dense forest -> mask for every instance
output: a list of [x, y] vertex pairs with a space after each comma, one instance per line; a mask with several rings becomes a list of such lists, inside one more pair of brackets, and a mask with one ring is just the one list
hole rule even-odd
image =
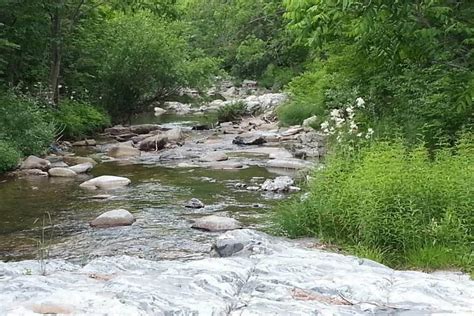
[[171, 0], [0, 0], [0, 173], [14, 169], [21, 157], [43, 153], [58, 139], [77, 139], [91, 135], [114, 123], [127, 123], [134, 114], [149, 110], [154, 103], [174, 99], [181, 89], [194, 89], [203, 94], [219, 78], [229, 78], [237, 83], [247, 79], [256, 80], [261, 88], [289, 93], [290, 100], [276, 110], [280, 125], [296, 125], [311, 117], [311, 126], [327, 136], [330, 147], [323, 170], [315, 171], [307, 185], [310, 196], [283, 203], [276, 212], [277, 230], [292, 237], [310, 235], [345, 246], [355, 253], [393, 265], [440, 268], [454, 266], [471, 269], [473, 265], [474, 146], [472, 133], [474, 92], [474, 1], [465, 0]]

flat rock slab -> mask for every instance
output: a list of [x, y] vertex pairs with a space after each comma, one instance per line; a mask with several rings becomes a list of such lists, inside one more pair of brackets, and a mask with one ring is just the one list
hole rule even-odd
[[209, 153], [200, 158], [199, 157], [199, 161], [205, 162], [209, 162], [222, 161], [228, 160], [228, 156], [223, 152], [212, 152], [210, 153]]
[[270, 168], [291, 169], [303, 169], [308, 168], [312, 166], [311, 162], [299, 159], [272, 159], [267, 162], [266, 166]]
[[[220, 236], [221, 245], [229, 248], [230, 258], [209, 258], [192, 261], [152, 261], [126, 256], [96, 258], [84, 266], [71, 264], [61, 260], [47, 260], [46, 265], [47, 276], [41, 275], [38, 260], [0, 263], [0, 315], [29, 315], [36, 311], [57, 312], [66, 311], [76, 315], [227, 315], [235, 316], [250, 315], [264, 316], [269, 315], [293, 316], [306, 315], [428, 315], [436, 314], [471, 315], [474, 308], [474, 282], [465, 276], [450, 277], [411, 271], [397, 271], [369, 260], [307, 248], [286, 240], [247, 230], [234, 230]], [[49, 307], [38, 309], [38, 305]]]
[[243, 135], [241, 136], [236, 136], [233, 141], [233, 144], [240, 145], [261, 145], [267, 142], [264, 136], [260, 135]]
[[90, 225], [93, 227], [100, 227], [98, 228], [108, 227], [123, 226], [132, 225], [135, 220], [133, 215], [129, 211], [121, 209], [114, 210], [108, 211], [102, 214], [92, 221], [91, 221]]
[[67, 168], [55, 167], [57, 168], [52, 168], [48, 170], [48, 172], [49, 176], [54, 177], [73, 177], [77, 176], [77, 173], [72, 170], [68, 168]]
[[101, 176], [94, 178], [84, 182], [79, 186], [82, 188], [94, 190], [97, 189], [106, 190], [110, 190], [119, 188], [124, 187], [130, 184], [132, 181], [127, 178], [123, 177], [111, 176]]
[[240, 223], [236, 220], [232, 218], [212, 215], [208, 216], [205, 216], [194, 221], [192, 228], [200, 229], [208, 231], [222, 231], [238, 229], [242, 227]]

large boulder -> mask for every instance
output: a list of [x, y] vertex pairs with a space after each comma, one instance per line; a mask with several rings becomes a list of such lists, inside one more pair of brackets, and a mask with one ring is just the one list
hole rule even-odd
[[94, 166], [92, 163], [89, 162], [78, 164], [70, 167], [68, 168], [78, 174], [85, 173], [86, 173], [91, 170]]
[[124, 177], [112, 176], [101, 176], [94, 178], [84, 182], [79, 186], [82, 188], [94, 190], [96, 189], [109, 190], [115, 189], [127, 186], [131, 183], [130, 179]]
[[55, 167], [48, 170], [48, 172], [49, 176], [54, 177], [74, 177], [78, 174], [72, 170], [68, 168]]
[[265, 191], [280, 192], [282, 192], [289, 191], [294, 182], [294, 181], [291, 177], [287, 176], [280, 176], [276, 178], [272, 180], [273, 179], [268, 179], [261, 185], [261, 189]]
[[239, 221], [232, 218], [212, 215], [206, 216], [198, 219], [193, 223], [192, 228], [200, 229], [208, 231], [222, 231], [238, 229], [242, 227]]
[[130, 130], [132, 133], [139, 134], [147, 134], [153, 131], [161, 130], [162, 129], [160, 125], [156, 124], [142, 124], [138, 125], [134, 125], [130, 126]]
[[93, 166], [97, 165], [97, 162], [93, 159], [89, 157], [71, 156], [66, 156], [65, 155], [64, 160], [68, 165], [72, 166], [85, 163], [89, 163], [93, 165]]
[[135, 220], [134, 216], [128, 211], [124, 209], [115, 209], [117, 210], [112, 210], [104, 213], [99, 216], [89, 223], [93, 227], [106, 227], [125, 226], [132, 225]]
[[49, 169], [51, 165], [50, 161], [31, 155], [30, 155], [23, 161], [20, 167], [20, 169], [37, 169], [42, 170], [44, 171]]
[[314, 115], [308, 118], [303, 121], [302, 126], [305, 128], [311, 128], [316, 126], [320, 120], [319, 119], [316, 115]]
[[140, 150], [136, 148], [129, 146], [115, 146], [113, 147], [112, 147], [108, 150], [107, 155], [114, 158], [128, 158], [139, 157], [141, 154]]
[[178, 142], [183, 140], [184, 138], [184, 134], [181, 128], [177, 127], [178, 128], [174, 128], [165, 132], [165, 137], [171, 142]]
[[233, 141], [233, 144], [242, 145], [260, 145], [266, 143], [266, 141], [265, 137], [261, 135], [256, 134], [254, 135], [246, 135], [236, 136]]
[[164, 135], [155, 135], [150, 137], [146, 138], [139, 143], [139, 149], [145, 151], [155, 151], [160, 150], [164, 148], [168, 141], [167, 137]]

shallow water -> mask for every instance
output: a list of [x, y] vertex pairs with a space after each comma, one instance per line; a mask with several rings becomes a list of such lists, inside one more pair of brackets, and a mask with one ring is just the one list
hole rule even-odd
[[[96, 256], [124, 254], [133, 255], [150, 259], [187, 259], [203, 257], [208, 253], [215, 234], [201, 231], [190, 228], [192, 219], [203, 215], [216, 214], [231, 216], [240, 220], [246, 227], [261, 228], [268, 222], [270, 208], [275, 202], [274, 196], [235, 188], [236, 183], [257, 184], [274, 175], [264, 168], [255, 167], [239, 170], [213, 170], [201, 168], [192, 169], [184, 168], [168, 168], [151, 164], [135, 164], [115, 162], [106, 162], [95, 167], [91, 175], [68, 179], [40, 177], [0, 179], [0, 260], [17, 260], [37, 257], [37, 243], [41, 236], [43, 226], [47, 226], [45, 240], [49, 242], [51, 230], [48, 217], [43, 225], [44, 213], [50, 213], [54, 228], [50, 256], [70, 259], [74, 261], [86, 261]], [[91, 228], [88, 223], [103, 212], [117, 208], [125, 208], [134, 214], [137, 220], [135, 224], [129, 227], [98, 229]], [[127, 188], [107, 192], [82, 190], [78, 185], [90, 177], [108, 174], [129, 177], [133, 183]], [[205, 209], [192, 210], [183, 206], [192, 196], [202, 200], [206, 205]], [[105, 200], [91, 198], [99, 194], [109, 194], [114, 196]]]

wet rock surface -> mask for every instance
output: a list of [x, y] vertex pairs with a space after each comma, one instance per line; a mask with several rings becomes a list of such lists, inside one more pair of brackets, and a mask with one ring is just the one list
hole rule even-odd
[[81, 188], [93, 190], [99, 189], [106, 190], [110, 190], [120, 188], [128, 185], [132, 182], [130, 180], [124, 177], [112, 176], [101, 176], [89, 180], [84, 182], [80, 186]]
[[449, 277], [412, 271], [397, 271], [369, 260], [306, 248], [296, 243], [248, 230], [229, 231], [218, 238], [217, 245], [220, 241], [231, 249], [226, 258], [207, 258], [188, 262], [170, 261], [152, 261], [126, 256], [96, 258], [84, 266], [71, 264], [61, 260], [49, 260], [45, 266], [47, 276], [43, 276], [38, 261], [26, 261], [0, 264], [0, 314], [18, 315], [31, 314], [38, 311], [95, 315], [172, 315], [316, 315], [320, 314], [341, 315], [389, 315], [470, 314], [474, 306], [473, 281], [463, 277]]
[[122, 209], [116, 209], [118, 210], [113, 210], [106, 212], [102, 214], [92, 221], [90, 223], [91, 226], [100, 228], [120, 226], [127, 226], [132, 224], [135, 220], [133, 215], [129, 211]]
[[210, 215], [211, 216], [206, 216], [195, 220], [192, 226], [193, 228], [200, 229], [208, 231], [216, 232], [230, 230], [239, 229], [243, 226], [236, 220], [232, 218], [220, 216]]

